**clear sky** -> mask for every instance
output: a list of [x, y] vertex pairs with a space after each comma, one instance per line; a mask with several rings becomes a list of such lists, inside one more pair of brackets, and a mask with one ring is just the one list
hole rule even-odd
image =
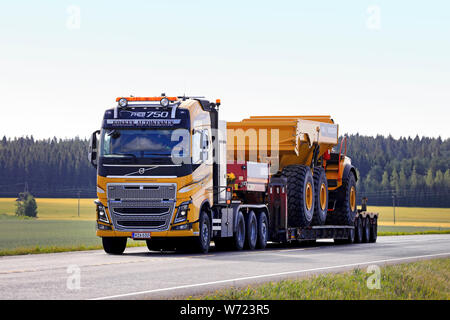
[[15, 136], [33, 135], [37, 138], [87, 136], [99, 127], [104, 110], [115, 105], [115, 97], [124, 95], [149, 96], [164, 92], [168, 95], [204, 95], [209, 99], [222, 99], [221, 118], [235, 121], [253, 115], [331, 114], [343, 132], [368, 135], [419, 136], [450, 137], [450, 1], [349, 0], [337, 1], [104, 1], [0, 1], [0, 135]]

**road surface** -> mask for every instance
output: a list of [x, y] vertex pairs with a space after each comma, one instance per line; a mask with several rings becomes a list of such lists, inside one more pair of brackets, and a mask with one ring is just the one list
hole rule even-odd
[[302, 277], [312, 274], [328, 272], [337, 272], [358, 267], [366, 268], [370, 265], [382, 265], [450, 256], [450, 234], [434, 235], [392, 236], [378, 237], [378, 243], [345, 245], [336, 245], [331, 241], [325, 241], [312, 246], [282, 247], [274, 245], [262, 251], [217, 252], [213, 249], [208, 255], [170, 252], [149, 252], [146, 247], [128, 248], [123, 256], [113, 256], [105, 254], [102, 250], [0, 257], [0, 299], [160, 299], [181, 297], [214, 291], [223, 287], [239, 286], [289, 278]]

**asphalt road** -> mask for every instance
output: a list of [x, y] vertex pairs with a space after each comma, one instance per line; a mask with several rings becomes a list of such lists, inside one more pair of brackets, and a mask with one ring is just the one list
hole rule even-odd
[[450, 235], [430, 235], [379, 237], [375, 244], [334, 245], [332, 241], [325, 241], [312, 246], [282, 247], [275, 245], [261, 251], [219, 252], [211, 251], [208, 255], [167, 252], [149, 252], [146, 247], [127, 249], [123, 256], [112, 256], [105, 254], [103, 250], [4, 257], [0, 257], [0, 299], [158, 299], [180, 297], [213, 291], [225, 287], [245, 285], [288, 278], [302, 277], [312, 274], [328, 272], [337, 272], [358, 267], [366, 268], [370, 265], [382, 266], [386, 264], [400, 263], [417, 260], [450, 256]]

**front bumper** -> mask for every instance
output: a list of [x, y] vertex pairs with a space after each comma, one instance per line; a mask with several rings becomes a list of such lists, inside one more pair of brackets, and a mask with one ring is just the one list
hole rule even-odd
[[[198, 236], [198, 233], [191, 229], [192, 230], [178, 230], [151, 232], [151, 237], [193, 237]], [[133, 232], [127, 232], [111, 230], [97, 230], [96, 235], [100, 237], [126, 237], [131, 238]]]

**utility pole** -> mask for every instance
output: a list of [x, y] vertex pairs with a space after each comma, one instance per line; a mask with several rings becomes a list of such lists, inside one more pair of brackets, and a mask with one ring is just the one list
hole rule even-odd
[[78, 217], [80, 217], [80, 191], [77, 192], [78, 198]]
[[396, 220], [395, 207], [395, 199], [396, 195], [394, 190], [393, 193], [392, 197], [393, 201], [393, 214], [394, 224], [396, 224]]

